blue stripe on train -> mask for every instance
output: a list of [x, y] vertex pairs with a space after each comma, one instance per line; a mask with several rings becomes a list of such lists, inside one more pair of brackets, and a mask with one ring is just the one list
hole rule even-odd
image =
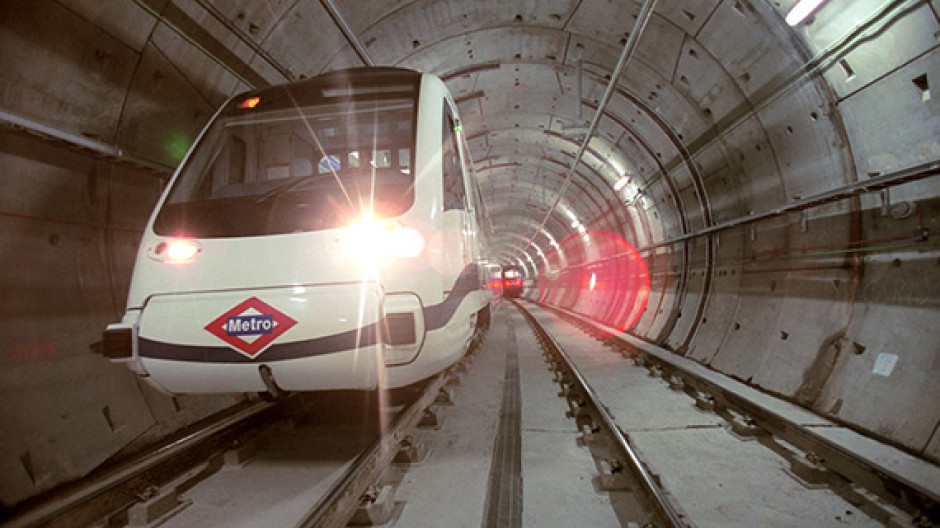
[[[376, 323], [361, 328], [309, 340], [280, 344], [275, 344], [254, 358], [247, 357], [226, 346], [213, 347], [172, 344], [140, 337], [138, 343], [139, 355], [147, 358], [183, 361], [219, 363], [253, 363], [285, 360], [324, 355], [374, 345], [377, 341]], [[456, 281], [452, 290], [442, 303], [424, 308], [425, 327], [428, 332], [444, 327], [450, 321], [463, 299], [470, 293], [481, 288], [476, 266], [470, 264], [462, 272]]]

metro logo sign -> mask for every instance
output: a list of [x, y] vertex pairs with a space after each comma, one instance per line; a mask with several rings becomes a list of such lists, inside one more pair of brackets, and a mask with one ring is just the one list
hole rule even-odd
[[274, 324], [273, 315], [249, 315], [247, 316], [240, 316], [228, 317], [226, 322], [223, 326], [227, 336], [236, 336], [265, 335], [273, 333]]
[[205, 326], [206, 330], [225, 342], [237, 351], [252, 359], [261, 354], [273, 341], [295, 325], [297, 321], [284, 314], [256, 297], [251, 297], [226, 312]]

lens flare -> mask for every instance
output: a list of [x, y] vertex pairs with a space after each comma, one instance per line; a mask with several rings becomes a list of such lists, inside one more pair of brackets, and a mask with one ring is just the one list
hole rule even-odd
[[423, 236], [416, 230], [400, 226], [394, 226], [389, 235], [389, 244], [394, 255], [403, 258], [412, 258], [420, 256], [424, 250], [425, 244]]
[[158, 259], [170, 264], [184, 264], [189, 263], [195, 260], [201, 250], [199, 244], [190, 239], [174, 239], [169, 241], [161, 242], [154, 248], [154, 253]]
[[425, 240], [419, 231], [404, 226], [398, 222], [379, 221], [367, 216], [350, 226], [352, 237], [353, 249], [358, 257], [377, 261], [387, 259], [391, 257], [408, 258], [414, 258], [420, 256], [425, 248]]
[[[624, 331], [634, 326], [645, 312], [650, 294], [650, 277], [646, 263], [634, 247], [618, 235], [604, 232], [590, 231], [590, 238], [575, 233], [564, 240], [546, 256], [539, 273], [537, 285], [539, 301], [590, 317], [618, 331]], [[577, 261], [561, 258], [562, 254], [579, 256]]]

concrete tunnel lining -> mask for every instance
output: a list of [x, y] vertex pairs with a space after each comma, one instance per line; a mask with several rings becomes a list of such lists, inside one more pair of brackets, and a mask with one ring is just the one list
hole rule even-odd
[[[940, 461], [940, 395], [935, 327], [939, 295], [937, 237], [940, 116], [929, 83], [938, 76], [938, 7], [934, 1], [859, 1], [843, 7], [831, 2], [807, 25], [790, 28], [782, 20], [792, 1], [712, 0], [705, 2], [660, 2], [582, 164], [559, 205], [596, 230], [621, 232], [647, 259], [653, 284], [649, 307], [630, 332], [934, 462]], [[0, 214], [5, 262], [2, 334], [7, 352], [0, 386], [8, 434], [2, 441], [0, 497], [6, 507], [21, 502], [241, 400], [236, 396], [165, 398], [88, 350], [106, 324], [120, 318], [139, 236], [166, 176], [221, 101], [242, 90], [361, 63], [320, 3], [283, 3], [269, 10], [251, 2], [212, 2], [52, 0], [40, 3], [12, 2], [0, 13], [0, 56], [7, 67], [0, 77], [3, 113]], [[376, 63], [416, 68], [445, 78], [459, 103], [474, 157], [493, 169], [479, 167], [489, 211], [497, 221], [495, 246], [508, 258], [530, 235], [555, 196], [532, 191], [533, 212], [517, 212], [500, 182], [519, 181], [519, 188], [537, 190], [566, 170], [577, 143], [563, 138], [578, 105], [591, 116], [639, 5], [559, 0], [510, 9], [496, 1], [468, 1], [334, 2]], [[639, 194], [628, 199], [614, 189], [613, 159], [626, 166]], [[576, 231], [561, 213], [544, 226], [558, 242]], [[583, 100], [575, 100], [575, 59], [585, 61]], [[880, 357], [899, 360], [890, 377], [873, 372]], [[543, 255], [553, 249], [544, 235], [535, 238]], [[545, 156], [533, 171], [533, 151]]]

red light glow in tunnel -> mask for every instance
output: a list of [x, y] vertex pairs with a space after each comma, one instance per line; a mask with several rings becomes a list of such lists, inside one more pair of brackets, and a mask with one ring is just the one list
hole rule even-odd
[[591, 231], [585, 234], [572, 235], [561, 242], [558, 247], [547, 255], [548, 269], [543, 262], [538, 279], [538, 297], [540, 301], [587, 316], [619, 331], [624, 331], [634, 326], [646, 310], [650, 294], [650, 278], [647, 265], [636, 249], [621, 237], [611, 233]]

